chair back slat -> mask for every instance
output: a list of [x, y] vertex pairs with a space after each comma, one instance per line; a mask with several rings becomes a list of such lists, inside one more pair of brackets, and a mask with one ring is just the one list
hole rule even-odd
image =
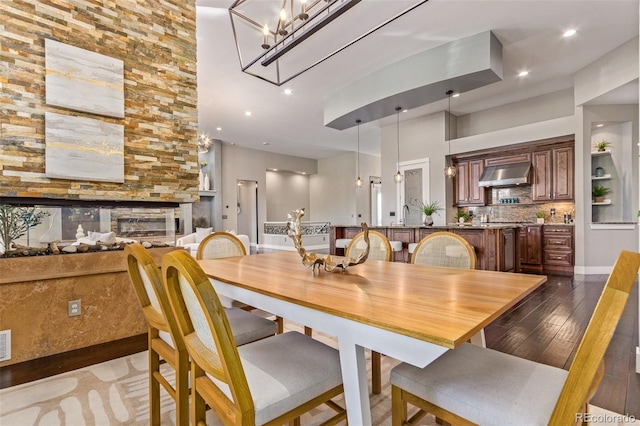
[[[391, 261], [392, 259], [393, 253], [389, 242], [385, 235], [377, 231], [368, 230], [370, 246], [368, 259], [387, 261]], [[354, 236], [345, 251], [345, 256], [355, 259], [366, 250], [366, 243], [364, 239], [364, 232], [360, 232]]]
[[127, 269], [136, 295], [146, 319], [150, 327], [169, 333], [176, 349], [180, 350], [184, 350], [184, 344], [179, 337], [179, 331], [171, 313], [171, 309], [162, 284], [162, 276], [158, 266], [149, 252], [139, 243], [130, 244], [125, 247], [125, 254], [127, 261]]
[[411, 259], [411, 263], [427, 265], [467, 269], [476, 269], [477, 258], [473, 247], [463, 238], [456, 234], [449, 232], [443, 231], [431, 234], [422, 239], [415, 248]]
[[225, 232], [215, 232], [204, 238], [198, 247], [196, 258], [199, 259], [212, 259], [238, 256], [242, 256], [247, 254], [243, 243], [233, 234]]
[[628, 251], [622, 251], [618, 258], [610, 275], [582, 339], [570, 368], [569, 373], [549, 423], [553, 425], [561, 425], [574, 424], [576, 420], [576, 413], [580, 413], [580, 407], [585, 403], [589, 390], [621, 316], [636, 278], [640, 265], [640, 254]]
[[[194, 258], [185, 252], [177, 252], [169, 253], [163, 257], [164, 281], [165, 289], [180, 332], [184, 339], [188, 353], [198, 367], [211, 375], [222, 383], [222, 387], [227, 386], [232, 397], [228, 402], [229, 407], [234, 407], [234, 411], [245, 413], [253, 411], [253, 402], [232, 332], [223, 306], [211, 283]], [[197, 376], [191, 380], [198, 380]], [[198, 369], [192, 369], [192, 373]]]

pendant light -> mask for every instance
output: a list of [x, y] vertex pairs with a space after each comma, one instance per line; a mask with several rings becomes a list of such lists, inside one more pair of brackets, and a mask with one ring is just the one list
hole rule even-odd
[[356, 187], [362, 187], [363, 183], [362, 179], [360, 178], [359, 169], [359, 154], [360, 154], [359, 150], [360, 138], [360, 133], [359, 131], [361, 120], [359, 119], [356, 120], [357, 126], [357, 174]]
[[395, 108], [395, 109], [397, 113], [397, 172], [394, 176], [394, 181], [397, 183], [401, 183], [403, 179], [403, 175], [400, 173], [399, 168], [399, 143], [400, 139], [399, 124], [399, 115], [402, 108], [399, 106]]
[[448, 117], [445, 118], [448, 120], [448, 132], [447, 136], [448, 144], [448, 155], [446, 159], [447, 165], [444, 170], [445, 176], [451, 178], [455, 177], [456, 173], [456, 168], [451, 162], [451, 157], [450, 159], [451, 152], [450, 148], [451, 130], [451, 96], [454, 92], [451, 90], [449, 90], [445, 93], [448, 97]]

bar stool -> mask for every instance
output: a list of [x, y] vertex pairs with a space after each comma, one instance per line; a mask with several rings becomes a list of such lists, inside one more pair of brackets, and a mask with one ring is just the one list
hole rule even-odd
[[343, 253], [344, 255], [344, 250], [348, 247], [351, 241], [351, 239], [346, 238], [342, 238], [340, 239], [336, 239], [336, 241], [335, 245], [336, 249], [343, 249]]
[[395, 252], [402, 252], [403, 260], [403, 262], [407, 262], [406, 261], [403, 249], [403, 243], [400, 241], [389, 241], [391, 248], [394, 253], [394, 261], [395, 259]]
[[408, 253], [410, 258], [418, 244], [419, 243], [409, 243], [408, 246]]

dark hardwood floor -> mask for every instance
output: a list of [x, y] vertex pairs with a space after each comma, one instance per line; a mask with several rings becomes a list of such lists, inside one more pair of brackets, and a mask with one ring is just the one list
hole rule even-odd
[[[569, 370], [570, 364], [606, 281], [609, 275], [593, 275], [585, 276], [577, 275], [572, 278], [568, 277], [548, 276], [548, 282], [485, 329], [488, 347], [524, 358]], [[638, 286], [637, 281], [605, 356], [605, 375], [591, 404], [621, 414], [628, 414], [640, 419], [640, 374], [635, 373], [635, 351], [638, 344]]]

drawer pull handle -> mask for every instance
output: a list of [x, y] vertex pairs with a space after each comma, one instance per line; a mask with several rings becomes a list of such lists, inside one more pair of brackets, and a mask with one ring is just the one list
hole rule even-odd
[[555, 260], [562, 260], [562, 257], [560, 256], [552, 256], [552, 259]]

